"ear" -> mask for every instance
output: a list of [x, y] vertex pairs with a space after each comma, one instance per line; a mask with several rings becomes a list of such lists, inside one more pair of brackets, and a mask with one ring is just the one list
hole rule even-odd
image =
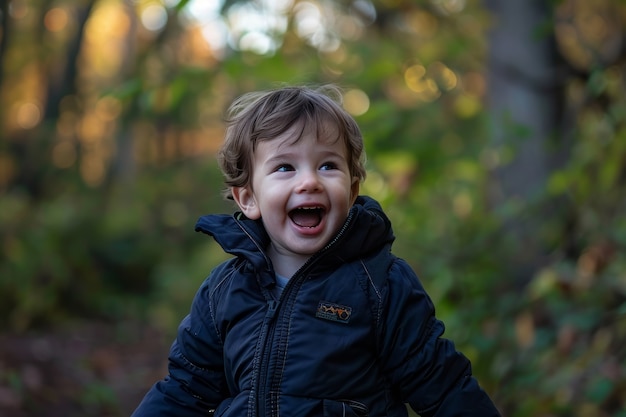
[[249, 186], [244, 187], [233, 187], [231, 191], [234, 199], [240, 209], [248, 219], [256, 220], [260, 218], [261, 216], [260, 210], [255, 198], [254, 194]]
[[358, 177], [353, 177], [351, 188], [350, 199], [350, 205], [353, 205], [357, 198], [359, 194], [360, 186], [360, 181]]

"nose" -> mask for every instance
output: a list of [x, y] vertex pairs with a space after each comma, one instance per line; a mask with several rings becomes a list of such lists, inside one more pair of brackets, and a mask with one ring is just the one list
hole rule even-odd
[[296, 191], [299, 193], [308, 192], [319, 192], [322, 188], [322, 184], [320, 180], [318, 170], [304, 170], [306, 171], [301, 171], [298, 177], [298, 182]]

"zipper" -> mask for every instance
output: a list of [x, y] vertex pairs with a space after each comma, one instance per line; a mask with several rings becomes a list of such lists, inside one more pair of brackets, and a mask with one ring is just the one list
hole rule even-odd
[[[249, 408], [248, 416], [259, 417], [266, 417], [268, 409], [265, 398], [269, 386], [271, 391], [276, 375], [269, 375], [269, 361], [271, 354], [280, 349], [272, 349], [276, 324], [276, 317], [280, 308], [287, 300], [291, 303], [297, 294], [297, 290], [292, 289], [296, 286], [300, 287], [304, 281], [307, 271], [342, 238], [354, 218], [354, 211], [351, 209], [346, 220], [339, 231], [332, 240], [304, 263], [289, 280], [278, 300], [267, 299], [267, 309], [264, 319], [262, 332], [259, 338], [257, 360], [257, 368], [253, 376], [251, 396], [256, 394], [257, 398], [250, 398], [249, 405], [253, 408]], [[267, 258], [264, 251], [251, 235], [247, 232], [242, 224], [237, 222], [244, 232], [254, 243], [263, 255]], [[269, 409], [278, 409], [277, 404]]]
[[[268, 364], [270, 356], [272, 352], [271, 345], [274, 337], [275, 317], [278, 310], [279, 302], [273, 299], [267, 301], [267, 310], [265, 314], [262, 335], [259, 337], [263, 340], [259, 345], [260, 349], [259, 356], [258, 370], [253, 381], [256, 380], [257, 388], [256, 386], [257, 398], [252, 398], [249, 404], [254, 404], [255, 410], [251, 410], [252, 413], [248, 412], [249, 416], [264, 416], [265, 412], [264, 401], [262, 400], [266, 395], [267, 385], [265, 381], [268, 378], [263, 374], [267, 374]], [[252, 389], [253, 393], [255, 388], [253, 385]]]
[[269, 300], [267, 301], [268, 307], [268, 309], [266, 313], [265, 320], [267, 322], [271, 321], [274, 317], [278, 308], [277, 308], [279, 303], [275, 300]]

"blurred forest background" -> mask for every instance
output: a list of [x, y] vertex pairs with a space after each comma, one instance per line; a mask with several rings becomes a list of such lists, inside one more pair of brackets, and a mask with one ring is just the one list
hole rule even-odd
[[420, 275], [450, 336], [473, 362], [475, 374], [505, 416], [626, 416], [626, 3], [622, 0], [73, 0], [0, 0], [0, 416], [127, 416], [151, 384], [165, 374], [168, 346], [201, 281], [224, 256], [213, 241], [192, 231], [199, 215], [234, 210], [220, 195], [222, 184], [213, 153], [221, 145], [224, 108], [241, 93], [285, 84], [338, 84], [344, 88], [344, 104], [362, 126], [368, 152], [368, 178], [362, 190], [380, 200], [395, 224], [397, 254], [406, 258]]

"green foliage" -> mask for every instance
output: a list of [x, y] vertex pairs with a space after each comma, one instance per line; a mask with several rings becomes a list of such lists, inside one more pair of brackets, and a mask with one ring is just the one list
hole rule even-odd
[[[513, 417], [540, 416], [576, 416], [625, 417], [626, 398], [626, 217], [626, 107], [623, 56], [608, 63], [605, 49], [562, 51], [571, 66], [564, 81], [566, 109], [572, 109], [560, 140], [568, 141], [567, 161], [553, 170], [531, 199], [512, 199], [494, 207], [489, 203], [494, 165], [511, 162], [532, 131], [510, 117], [504, 125], [510, 140], [497, 149], [490, 141], [484, 89], [489, 17], [479, 2], [373, 2], [379, 12], [374, 23], [357, 19], [346, 6], [330, 10], [334, 26], [325, 36], [338, 36], [341, 44], [334, 50], [319, 49], [296, 33], [295, 15], [290, 14], [276, 54], [229, 49], [219, 58], [195, 46], [198, 29], [181, 23], [191, 2], [184, 0], [170, 7], [168, 27], [159, 32], [122, 32], [138, 22], [142, 2], [133, 2], [137, 15], [127, 16], [116, 2], [98, 2], [97, 12], [112, 13], [99, 21], [101, 49], [86, 43], [73, 20], [65, 32], [45, 32], [30, 10], [45, 17], [44, 5], [16, 6], [10, 17], [20, 24], [1, 29], [7, 44], [2, 82], [0, 162], [0, 327], [17, 332], [50, 328], [81, 318], [102, 318], [118, 323], [139, 319], [173, 334], [201, 281], [226, 255], [209, 239], [192, 231], [196, 218], [205, 213], [231, 211], [233, 206], [220, 199], [221, 178], [215, 166], [214, 151], [221, 141], [223, 109], [238, 94], [283, 83], [335, 83], [366, 92], [368, 110], [356, 117], [365, 137], [370, 172], [362, 191], [379, 199], [392, 220], [397, 238], [394, 251], [414, 266], [434, 300], [448, 335], [472, 361], [475, 374], [505, 415]], [[510, 226], [542, 223], [536, 240], [544, 255], [543, 264], [520, 280], [511, 266], [527, 248], [510, 231]], [[113, 390], [96, 382], [87, 386], [76, 401], [92, 415], [102, 415], [118, 407]], [[623, 34], [608, 23], [612, 14], [594, 13], [607, 30], [576, 29], [591, 41], [606, 33], [620, 40]], [[20, 374], [12, 370], [0, 374], [0, 385], [19, 393], [26, 392]], [[538, 40], [560, 25], [561, 33], [574, 33], [570, 26], [551, 17], [536, 31]], [[86, 44], [77, 63], [63, 61], [72, 37]], [[43, 104], [58, 89], [62, 92], [52, 121]], [[54, 3], [73, 16], [83, 6], [61, 1]], [[57, 74], [77, 69], [68, 86]], [[45, 60], [38, 53], [43, 32], [47, 33]], [[224, 13], [245, 1], [223, 2]], [[113, 73], [107, 71], [116, 59], [125, 59]], [[137, 45], [135, 51], [128, 53], [125, 44]], [[576, 38], [560, 45], [576, 45]]]
[[118, 320], [132, 315], [142, 316], [165, 283], [175, 279], [184, 283], [178, 287], [197, 286], [212, 265], [204, 262], [204, 271], [194, 270], [200, 275], [188, 276], [190, 265], [183, 270], [177, 269], [184, 259], [193, 260], [199, 237], [192, 231], [196, 217], [204, 213], [207, 205], [216, 207], [222, 178], [215, 168], [208, 169], [195, 165], [162, 172], [149, 172], [130, 185], [121, 184], [105, 193], [83, 187], [77, 192], [68, 192], [37, 202], [33, 201], [23, 192], [16, 191], [6, 194], [0, 202], [0, 227], [3, 231], [4, 260], [0, 265], [1, 286], [0, 311], [4, 326], [22, 330], [37, 326], [53, 324], [77, 314]]

